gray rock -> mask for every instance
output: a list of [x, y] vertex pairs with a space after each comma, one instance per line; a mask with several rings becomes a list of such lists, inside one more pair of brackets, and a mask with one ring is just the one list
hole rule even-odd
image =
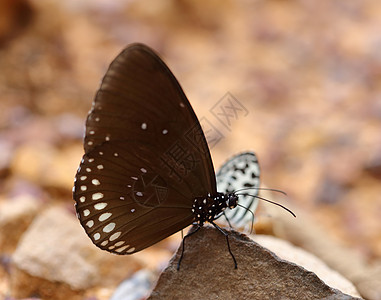
[[84, 291], [94, 287], [102, 287], [115, 288], [123, 279], [142, 267], [141, 263], [132, 256], [117, 256], [101, 250], [94, 246], [83, 230], [75, 216], [63, 207], [59, 206], [45, 210], [33, 222], [23, 236], [13, 256], [12, 289], [12, 296], [20, 298], [37, 295], [49, 299], [81, 299]]
[[234, 269], [233, 261], [228, 251], [225, 237], [212, 227], [206, 226], [186, 240], [184, 257], [179, 272], [176, 268], [181, 252], [181, 246], [167, 268], [161, 275], [156, 286], [149, 299], [153, 300], [160, 299], [357, 299], [327, 285], [313, 273], [291, 262], [286, 261], [278, 257], [273, 253], [247, 237], [234, 231], [228, 231], [231, 249], [237, 259], [238, 269]]

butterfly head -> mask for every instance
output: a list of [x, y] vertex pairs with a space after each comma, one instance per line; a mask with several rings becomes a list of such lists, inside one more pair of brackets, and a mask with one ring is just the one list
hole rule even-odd
[[234, 193], [230, 193], [226, 195], [225, 194], [225, 198], [227, 198], [227, 207], [229, 207], [231, 209], [235, 208], [237, 206], [238, 202], [238, 196]]

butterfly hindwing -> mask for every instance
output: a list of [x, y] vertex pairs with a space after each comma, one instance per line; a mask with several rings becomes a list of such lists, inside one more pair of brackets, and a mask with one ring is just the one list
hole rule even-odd
[[130, 254], [141, 250], [153, 244], [191, 224], [193, 219], [191, 208], [194, 198], [216, 192], [216, 181], [212, 162], [207, 144], [199, 122], [190, 104], [176, 79], [161, 59], [149, 47], [139, 44], [133, 44], [125, 49], [111, 64], [102, 82], [86, 121], [85, 154], [78, 170], [73, 191], [78, 217], [87, 234], [97, 246], [105, 250], [119, 254]]

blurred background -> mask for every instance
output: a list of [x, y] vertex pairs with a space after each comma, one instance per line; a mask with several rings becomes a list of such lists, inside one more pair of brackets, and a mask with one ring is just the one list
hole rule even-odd
[[[75, 173], [83, 154], [82, 141], [85, 119], [100, 81], [112, 59], [129, 43], [138, 42], [147, 44], [158, 52], [178, 79], [199, 118], [204, 118], [221, 133], [219, 141], [210, 146], [216, 169], [233, 154], [253, 149], [260, 160], [262, 181], [266, 186], [283, 190], [290, 196], [279, 201], [294, 210], [299, 218], [288, 217], [289, 222], [298, 223], [301, 227], [316, 226], [311, 238], [331, 241], [349, 252], [373, 278], [381, 274], [381, 5], [378, 1], [344, 1], [282, 0], [258, 1], [124, 0], [117, 1], [97, 0], [69, 1], [47, 0], [1, 0], [0, 5], [0, 250], [1, 256], [0, 279], [0, 297], [41, 297], [41, 291], [27, 289], [20, 283], [27, 278], [30, 285], [34, 276], [47, 281], [65, 281], [59, 275], [27, 267], [28, 255], [23, 254], [27, 232], [37, 219], [57, 208], [63, 209], [83, 239], [87, 239], [74, 214], [71, 190]], [[161, 270], [179, 245], [180, 238], [176, 236], [128, 260], [134, 267], [124, 266], [124, 273], [101, 288], [94, 274], [89, 285], [71, 286], [72, 290], [80, 290], [84, 298], [107, 299], [120, 281], [140, 269]], [[214, 109], [228, 92], [246, 112], [235, 115], [228, 127], [216, 118]], [[59, 239], [53, 244], [54, 228], [52, 224], [50, 244], [38, 243], [41, 253], [66, 242]], [[296, 226], [287, 236], [299, 234]], [[370, 290], [358, 284], [359, 290]], [[62, 255], [61, 262], [70, 259]], [[361, 294], [369, 299], [376, 296]], [[299, 240], [299, 246], [307, 243]]]

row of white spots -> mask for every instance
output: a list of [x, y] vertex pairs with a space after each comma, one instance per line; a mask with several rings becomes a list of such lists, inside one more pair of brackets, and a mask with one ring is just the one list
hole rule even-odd
[[[107, 205], [107, 203], [103, 202], [98, 203], [94, 204], [94, 209], [96, 210], [100, 210], [104, 209]], [[90, 215], [90, 211], [89, 209], [85, 209], [84, 211], [83, 209], [83, 215], [86, 217]], [[83, 201], [84, 203], [85, 199], [80, 199], [82, 203]], [[97, 200], [98, 199], [94, 199], [94, 194], [93, 196], [93, 200]]]
[[[93, 141], [91, 141], [91, 140], [86, 143], [90, 146], [92, 146], [94, 144]], [[110, 141], [110, 135], [108, 135], [105, 137], [105, 141]], [[93, 133], [94, 135], [94, 131], [93, 131], [89, 131], [92, 132], [93, 132], [92, 135]]]
[[[93, 179], [92, 181], [93, 185], [100, 185], [100, 183], [97, 179]], [[87, 186], [85, 185], [81, 185], [83, 186], [80, 186], [81, 191], [85, 191], [87, 190]], [[103, 195], [102, 196], [103, 198]]]
[[[126, 242], [124, 241], [119, 241], [115, 243], [115, 244], [108, 247], [109, 250], [113, 250], [113, 248], [116, 252], [120, 253], [128, 248], [130, 248], [125, 252], [130, 253], [131, 253], [135, 251], [135, 247], [130, 247], [130, 245], [124, 245]], [[121, 233], [122, 232], [118, 231], [111, 235], [108, 240], [104, 240], [100, 245], [104, 247], [105, 246], [109, 244], [107, 243], [114, 241], [120, 237]], [[115, 223], [110, 223], [103, 228], [103, 231], [107, 233], [111, 231], [115, 228]], [[93, 236], [93, 237], [95, 241], [99, 240], [101, 238], [101, 234], [96, 232]], [[116, 249], [114, 248], [118, 248], [119, 249]], [[123, 245], [125, 246], [121, 247]]]
[[[141, 124], [141, 128], [142, 130], [146, 130], [147, 128], [147, 122], [146, 124], [145, 122]], [[168, 131], [167, 129], [163, 129], [162, 132], [163, 135], [165, 135], [169, 132]]]
[[[106, 212], [108, 213], [104, 213], [100, 216], [99, 216], [98, 220], [102, 222], [103, 221], [107, 220], [108, 218], [112, 216], [112, 213]], [[93, 227], [94, 223], [94, 221], [93, 220], [89, 220], [86, 224], [89, 228]], [[106, 232], [105, 229], [104, 231]]]

